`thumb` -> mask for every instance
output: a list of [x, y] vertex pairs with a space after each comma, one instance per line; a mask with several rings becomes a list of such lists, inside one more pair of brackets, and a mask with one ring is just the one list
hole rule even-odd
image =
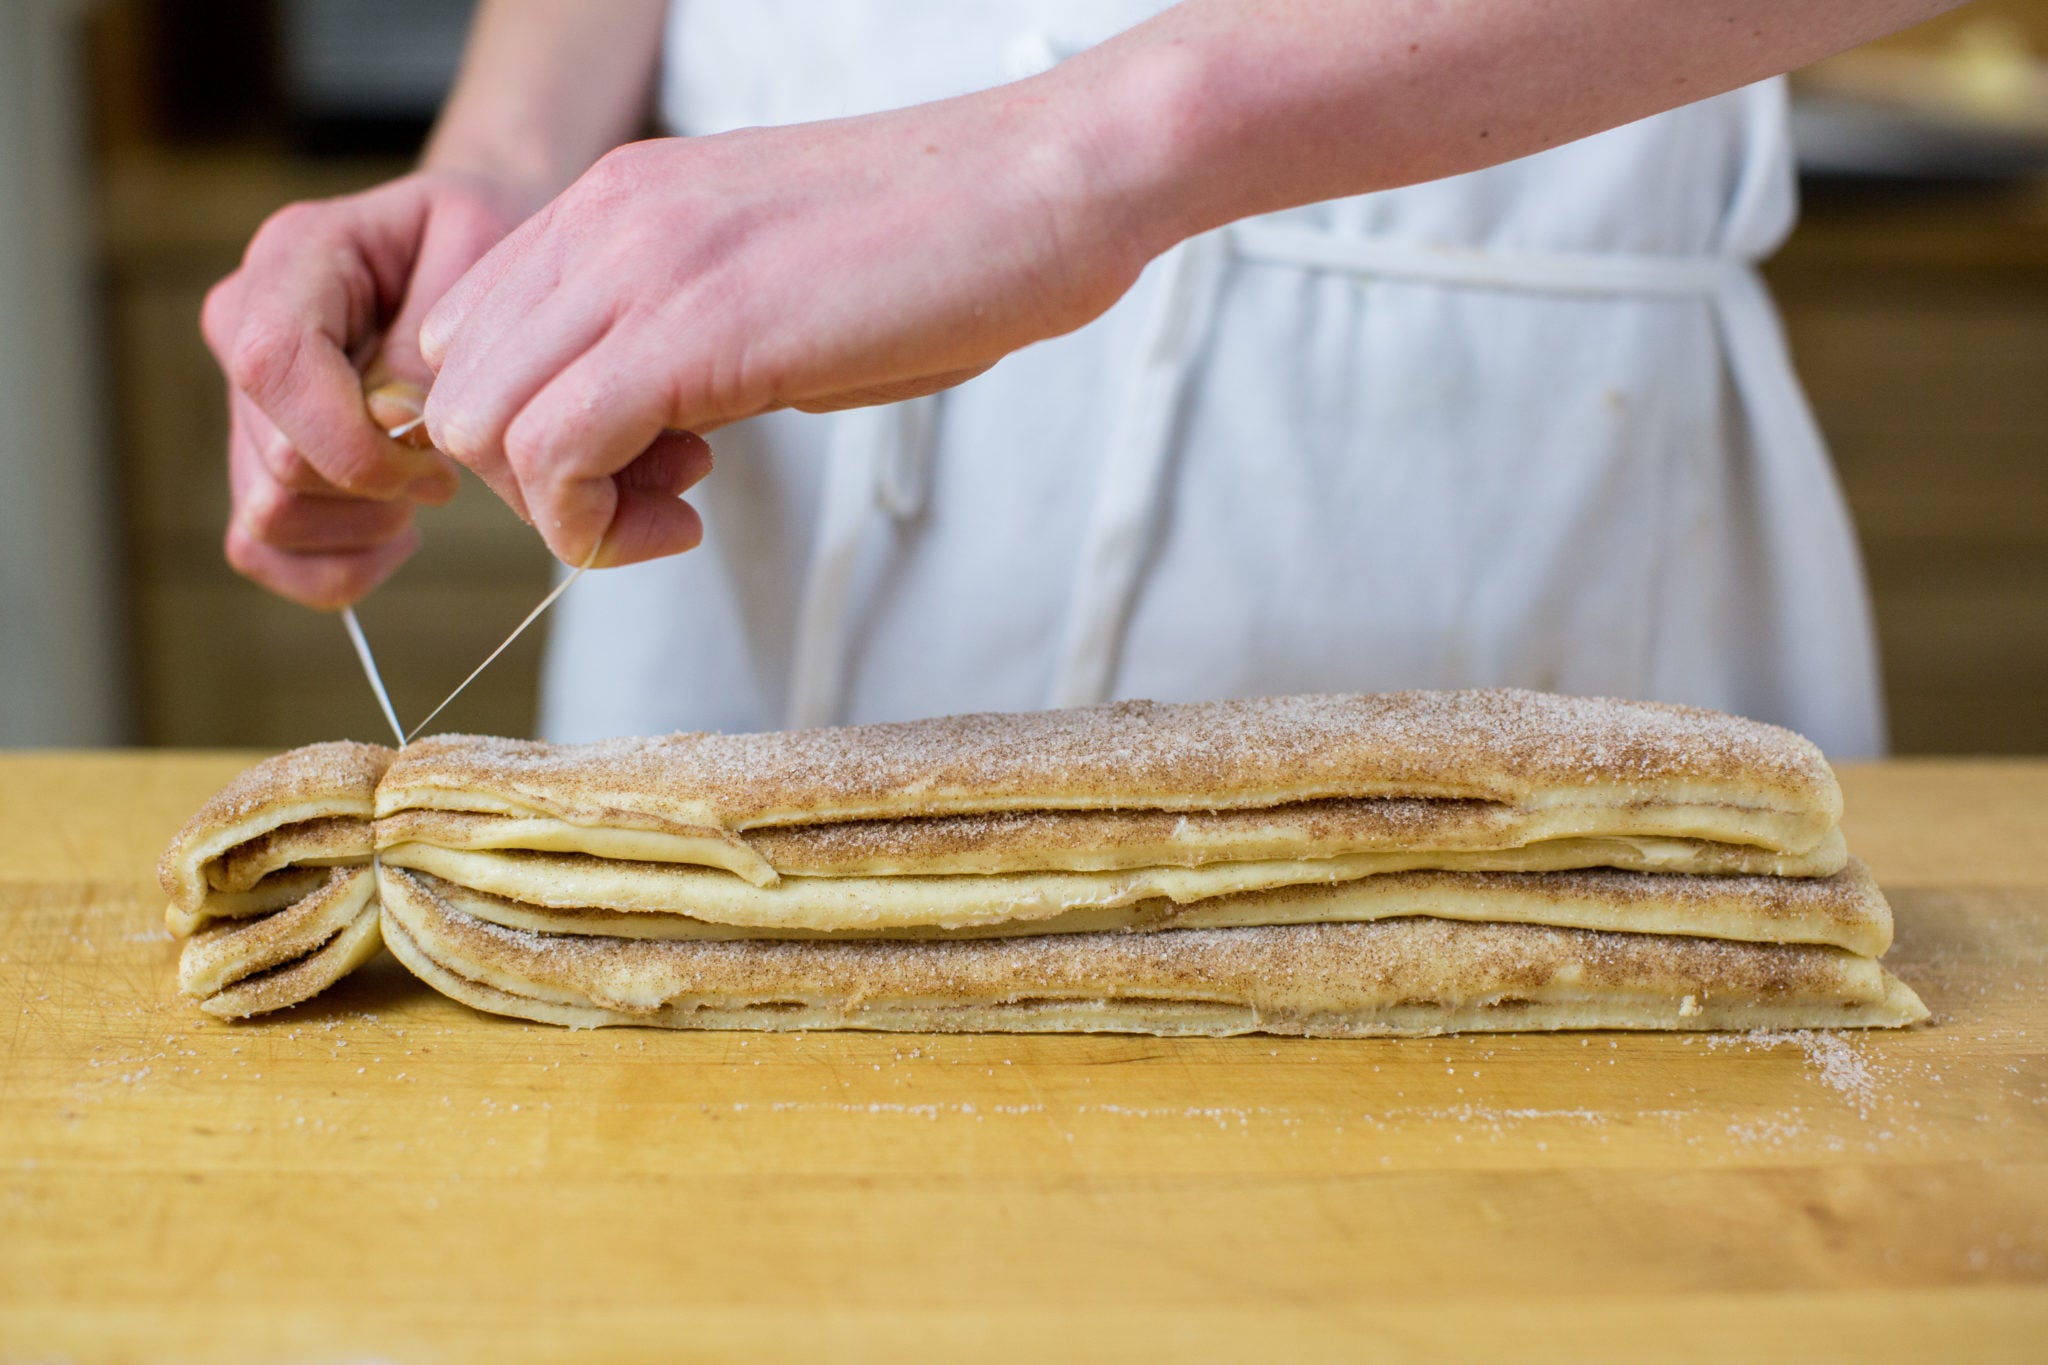
[[[364, 379], [364, 402], [371, 419], [379, 428], [388, 431], [415, 423], [422, 413], [427, 393], [425, 388], [409, 381], [380, 376], [374, 363]], [[401, 439], [408, 445], [423, 446], [428, 444], [422, 427], [416, 426]]]
[[[431, 449], [431, 442], [419, 418], [426, 398], [426, 389], [403, 380], [385, 380], [374, 385], [365, 378], [364, 405], [372, 421], [381, 429], [388, 432], [403, 427], [411, 427], [400, 439], [406, 445]], [[445, 456], [439, 456], [439, 471], [416, 478], [406, 489], [407, 496], [418, 502], [434, 506], [444, 505], [455, 497], [460, 487], [459, 468]]]

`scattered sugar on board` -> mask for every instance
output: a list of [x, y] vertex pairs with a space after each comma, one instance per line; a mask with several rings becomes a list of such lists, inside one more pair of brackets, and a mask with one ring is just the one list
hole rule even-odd
[[1755, 1029], [1745, 1033], [1708, 1035], [1709, 1048], [1731, 1047], [1740, 1044], [1753, 1048], [1770, 1049], [1786, 1046], [1797, 1047], [1822, 1084], [1856, 1106], [1860, 1117], [1868, 1118], [1882, 1097], [1876, 1072], [1859, 1048], [1837, 1033], [1818, 1030], [1777, 1030]]

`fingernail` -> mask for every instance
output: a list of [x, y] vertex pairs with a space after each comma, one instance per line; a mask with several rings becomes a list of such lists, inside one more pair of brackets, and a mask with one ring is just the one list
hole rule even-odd
[[418, 385], [403, 381], [388, 381], [369, 390], [365, 395], [365, 405], [373, 421], [387, 430], [420, 416], [427, 392]]

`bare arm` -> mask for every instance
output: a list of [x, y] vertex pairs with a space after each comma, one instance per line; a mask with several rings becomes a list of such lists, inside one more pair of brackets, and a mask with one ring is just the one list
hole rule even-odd
[[1249, 214], [1448, 175], [1516, 157], [1779, 72], [1947, 8], [1949, 0], [1202, 0], [1191, 0], [1039, 77], [969, 96], [868, 117], [622, 146], [500, 245], [426, 317], [421, 346], [438, 374], [425, 413], [436, 445], [479, 473], [572, 564], [601, 542], [606, 564], [656, 557], [695, 545], [702, 527], [664, 479], [628, 488], [619, 474], [672, 450], [675, 430], [700, 432], [780, 405], [822, 410], [931, 392], [984, 369], [1014, 349], [1083, 325], [1121, 297], [1147, 260], [1188, 235]]
[[464, 173], [525, 189], [536, 205], [558, 193], [607, 151], [636, 134], [647, 112], [667, 0], [483, 0], [474, 17], [457, 79], [429, 141], [422, 163], [425, 168]]
[[1044, 97], [1082, 111], [1078, 135], [1111, 194], [1130, 196], [1130, 212], [1152, 241], [1171, 240], [1257, 213], [1455, 175], [1529, 154], [1790, 70], [1957, 7], [1958, 0], [1463, 0], [1189, 0], [1042, 77]]

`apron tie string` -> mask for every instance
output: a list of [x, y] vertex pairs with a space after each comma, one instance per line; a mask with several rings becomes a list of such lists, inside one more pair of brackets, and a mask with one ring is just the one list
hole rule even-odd
[[817, 533], [800, 603], [786, 724], [790, 729], [836, 724], [843, 702], [848, 606], [856, 566], [876, 509], [902, 521], [916, 517], [925, 507], [931, 470], [936, 395], [899, 403], [847, 410], [833, 417]]
[[1210, 232], [1178, 244], [1157, 261], [1158, 282], [1111, 430], [1100, 482], [1068, 608], [1049, 704], [1053, 707], [1085, 705], [1105, 699], [1113, 681], [1128, 617], [1166, 481], [1188, 377], [1206, 342], [1227, 265], [1227, 244], [1221, 232]]

